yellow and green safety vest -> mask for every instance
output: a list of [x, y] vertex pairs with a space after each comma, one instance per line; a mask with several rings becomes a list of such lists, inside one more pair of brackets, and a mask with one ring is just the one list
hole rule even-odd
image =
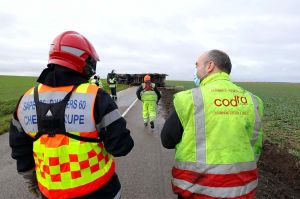
[[116, 78], [114, 77], [115, 78], [110, 78], [109, 81], [109, 87], [112, 88], [116, 88]]
[[154, 90], [155, 85], [156, 84], [152, 83], [151, 84], [152, 89], [150, 90], [145, 90], [146, 84], [144, 83], [142, 83], [142, 86], [143, 90], [141, 92], [141, 99], [143, 102], [146, 101], [155, 101], [156, 103], [157, 99], [157, 95]]
[[178, 93], [174, 96], [174, 106], [184, 130], [181, 141], [176, 145], [175, 164], [172, 171], [173, 177], [172, 183], [174, 192], [188, 198], [250, 198], [254, 198], [256, 191], [258, 174], [257, 171], [257, 161], [261, 152], [262, 146], [263, 132], [261, 126], [261, 118], [263, 114], [263, 103], [258, 97], [230, 82], [228, 73], [220, 72], [209, 76], [201, 82], [200, 87]]
[[[113, 175], [115, 171], [115, 165], [111, 154], [107, 152], [102, 142], [86, 142], [71, 138], [65, 135], [57, 134], [53, 137], [46, 135], [41, 136], [33, 145], [33, 154], [36, 168], [36, 172], [39, 188], [44, 195], [49, 198], [71, 198], [83, 196], [95, 191], [107, 183]], [[89, 83], [85, 83], [78, 86], [73, 92], [69, 100], [65, 110], [65, 128], [68, 133], [80, 136], [92, 138], [99, 138], [99, 132], [97, 130], [94, 118], [94, 105], [98, 87]], [[37, 116], [33, 93], [34, 93], [34, 87], [25, 93], [19, 104], [17, 113], [20, 122], [24, 130], [29, 136], [34, 137], [37, 133], [38, 129], [37, 122]], [[53, 103], [61, 101], [74, 86], [52, 87], [40, 84], [38, 88], [39, 100], [45, 103]]]
[[99, 84], [99, 88], [103, 88], [103, 85], [101, 80], [99, 78], [99, 81], [95, 80], [97, 79], [93, 79], [89, 81], [91, 82], [89, 83], [97, 85], [97, 82]]

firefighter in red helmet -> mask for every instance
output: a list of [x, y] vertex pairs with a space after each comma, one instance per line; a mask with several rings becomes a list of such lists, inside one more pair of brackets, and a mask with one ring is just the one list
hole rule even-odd
[[10, 145], [12, 149], [12, 156], [17, 162], [17, 170], [23, 177], [28, 186], [29, 191], [37, 196], [40, 194], [45, 198], [119, 198], [121, 185], [115, 170], [114, 156], [124, 156], [130, 152], [134, 144], [129, 131], [126, 127], [126, 122], [119, 112], [116, 104], [106, 92], [94, 85], [89, 83], [89, 78], [96, 73], [96, 64], [99, 58], [92, 44], [82, 35], [73, 31], [67, 31], [56, 37], [51, 45], [48, 64], [37, 80], [38, 84], [26, 92], [21, 98], [14, 113], [9, 132], [10, 136]]
[[92, 44], [83, 36], [73, 31], [68, 31], [63, 33], [56, 37], [51, 45], [49, 55], [49, 64], [48, 66], [52, 64], [56, 64], [70, 69], [79, 73], [85, 76], [90, 77], [95, 74], [96, 70], [96, 64], [98, 60], [99, 62], [99, 57]]

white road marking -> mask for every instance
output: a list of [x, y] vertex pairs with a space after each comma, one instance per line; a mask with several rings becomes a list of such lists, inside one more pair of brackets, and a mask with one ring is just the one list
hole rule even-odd
[[138, 99], [137, 97], [134, 102], [128, 107], [122, 115], [122, 117], [124, 117], [130, 109], [131, 109]]

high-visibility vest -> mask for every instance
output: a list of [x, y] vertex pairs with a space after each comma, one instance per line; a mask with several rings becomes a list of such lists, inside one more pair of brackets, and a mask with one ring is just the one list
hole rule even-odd
[[255, 197], [258, 177], [257, 162], [262, 146], [262, 137], [261, 118], [263, 114], [263, 105], [261, 100], [252, 94], [232, 83], [229, 79], [229, 75], [223, 72], [210, 75], [202, 81], [200, 87], [178, 93], [174, 96], [174, 107], [184, 129], [182, 139], [175, 147], [176, 152], [175, 157], [176, 161], [172, 171], [173, 178], [172, 185], [174, 192], [181, 195], [185, 198], [209, 199], [218, 198], [250, 199]]
[[151, 84], [152, 89], [150, 90], [145, 90], [146, 86], [146, 84], [144, 83], [142, 83], [142, 87], [143, 89], [141, 93], [141, 97], [142, 101], [157, 101], [157, 95], [154, 90], [155, 85], [156, 84], [152, 83]]
[[89, 81], [91, 82], [89, 83], [97, 85], [98, 83], [99, 87], [99, 88], [103, 88], [103, 85], [100, 79], [98, 82], [96, 79], [93, 79]]
[[[49, 198], [71, 198], [83, 196], [95, 191], [107, 183], [113, 175], [115, 171], [115, 164], [113, 160], [112, 155], [107, 152], [102, 142], [88, 142], [77, 140], [61, 134], [56, 134], [53, 138], [45, 134], [33, 143], [33, 154], [35, 162], [37, 179], [39, 188], [43, 194]], [[78, 86], [73, 92], [69, 100], [65, 110], [65, 128], [68, 133], [79, 136], [93, 138], [99, 138], [99, 133], [96, 128], [94, 117], [94, 105], [98, 87], [89, 83], [85, 83]], [[24, 130], [29, 136], [34, 137], [37, 133], [38, 129], [36, 107], [34, 101], [34, 88], [30, 88], [25, 94], [20, 101], [17, 112], [19, 120]], [[46, 103], [55, 103], [60, 101], [72, 90], [73, 86], [57, 87], [51, 87], [40, 84], [38, 88], [39, 97], [39, 101]]]
[[109, 81], [109, 87], [112, 88], [116, 88], [116, 79], [114, 78], [110, 78]]

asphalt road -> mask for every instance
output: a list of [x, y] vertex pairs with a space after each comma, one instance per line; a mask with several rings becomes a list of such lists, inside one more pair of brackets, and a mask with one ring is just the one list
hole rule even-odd
[[[136, 87], [133, 87], [118, 93], [118, 99], [117, 103], [121, 114], [125, 114], [124, 117], [127, 122], [127, 128], [131, 130], [131, 134], [134, 140], [135, 144], [134, 148], [127, 156], [123, 157], [115, 158], [117, 167], [117, 173], [122, 185], [122, 199], [173, 199], [178, 198], [172, 193], [170, 184], [171, 178], [171, 170], [173, 163], [174, 151], [165, 149], [162, 147], [159, 134], [163, 125], [164, 121], [159, 114], [153, 131], [149, 126], [144, 128], [141, 113], [141, 102], [136, 100], [136, 94], [135, 96]], [[28, 192], [21, 176], [17, 175], [15, 162], [10, 155], [11, 152], [8, 143], [8, 134], [0, 135], [0, 150], [1, 154], [0, 159], [0, 199], [29, 199], [34, 198]], [[131, 104], [135, 101], [134, 105]]]

